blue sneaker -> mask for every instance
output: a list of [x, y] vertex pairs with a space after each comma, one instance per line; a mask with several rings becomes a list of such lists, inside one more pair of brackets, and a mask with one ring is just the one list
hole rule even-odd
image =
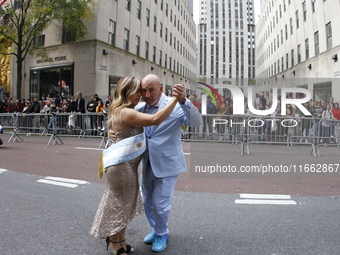
[[147, 244], [152, 244], [156, 237], [156, 232], [152, 230], [153, 231], [149, 231], [151, 232], [144, 238], [143, 242]]
[[163, 236], [159, 236], [157, 235], [153, 243], [152, 247], [152, 251], [156, 252], [160, 252], [166, 249], [166, 244], [169, 238], [169, 235]]

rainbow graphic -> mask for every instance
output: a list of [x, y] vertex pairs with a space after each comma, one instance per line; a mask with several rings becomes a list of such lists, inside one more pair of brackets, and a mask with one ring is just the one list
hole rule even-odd
[[205, 86], [210, 89], [210, 91], [201, 87], [196, 87], [206, 92], [212, 99], [215, 104], [218, 100], [219, 104], [223, 104], [222, 99], [221, 101], [221, 97], [218, 93], [213, 87], [209, 85], [204, 83], [199, 82], [197, 83]]

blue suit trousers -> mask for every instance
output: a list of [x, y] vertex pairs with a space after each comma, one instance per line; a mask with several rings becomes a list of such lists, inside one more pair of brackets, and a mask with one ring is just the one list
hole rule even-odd
[[174, 190], [178, 177], [178, 175], [169, 177], [161, 178], [156, 178], [151, 168], [150, 162], [148, 160], [146, 171], [143, 172], [142, 179], [142, 194], [143, 202], [145, 213], [150, 225], [157, 235], [164, 236], [169, 234], [168, 225], [168, 219], [172, 202]]

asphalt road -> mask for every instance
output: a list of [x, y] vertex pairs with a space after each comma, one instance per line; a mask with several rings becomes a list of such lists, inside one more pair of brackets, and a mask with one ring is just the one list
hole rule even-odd
[[[168, 247], [162, 254], [229, 254], [233, 255], [246, 254], [274, 254], [278, 255], [305, 254], [331, 255], [340, 254], [339, 232], [340, 222], [340, 187], [338, 175], [325, 173], [318, 175], [303, 174], [275, 175], [240, 173], [231, 176], [224, 173], [218, 175], [194, 172], [195, 165], [228, 164], [239, 167], [249, 165], [271, 164], [277, 166], [283, 164], [336, 164], [339, 160], [339, 150], [335, 148], [323, 148], [322, 158], [312, 158], [309, 147], [260, 146], [249, 156], [240, 156], [239, 146], [201, 143], [184, 143], [183, 147], [185, 152], [189, 171], [181, 175], [176, 188], [174, 201], [170, 218], [170, 228], [171, 234]], [[96, 150], [100, 143], [100, 139], [61, 138], [65, 145], [46, 146], [50, 137], [23, 137], [24, 143], [7, 143], [9, 134], [0, 134], [5, 143], [0, 148], [0, 254], [8, 255], [23, 254], [108, 254], [104, 240], [95, 238], [88, 234], [98, 205], [105, 187], [105, 177], [99, 181], [96, 171], [100, 150]], [[127, 239], [136, 250], [135, 254], [152, 254], [150, 247], [142, 242], [142, 238], [150, 230], [144, 215], [134, 219], [128, 226]], [[75, 187], [56, 186], [45, 182], [49, 180], [48, 176], [76, 179], [86, 182], [72, 183], [68, 180], [57, 180]], [[272, 198], [255, 197], [249, 198], [243, 197], [243, 193], [291, 195]]]

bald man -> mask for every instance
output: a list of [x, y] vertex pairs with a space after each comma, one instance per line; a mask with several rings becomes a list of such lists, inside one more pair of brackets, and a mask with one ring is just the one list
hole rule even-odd
[[[176, 182], [178, 178], [179, 174], [187, 171], [186, 164], [181, 141], [181, 128], [182, 124], [192, 127], [199, 127], [202, 123], [201, 115], [198, 110], [186, 97], [186, 93], [184, 85], [180, 84], [175, 84], [173, 90], [173, 95], [179, 98], [179, 102], [167, 119], [160, 124], [150, 127], [145, 128], [146, 139], [147, 143], [147, 150], [143, 157], [142, 174], [142, 187], [143, 203], [146, 216], [152, 229], [150, 233], [144, 238], [144, 242], [148, 244], [152, 244], [152, 251], [159, 252], [163, 251], [166, 247], [167, 242], [169, 238], [168, 219], [172, 202], [173, 194]], [[145, 113], [154, 114], [165, 106], [170, 99], [163, 92], [163, 88], [158, 77], [150, 73], [142, 79], [142, 98], [144, 102], [137, 105], [135, 109]]]

